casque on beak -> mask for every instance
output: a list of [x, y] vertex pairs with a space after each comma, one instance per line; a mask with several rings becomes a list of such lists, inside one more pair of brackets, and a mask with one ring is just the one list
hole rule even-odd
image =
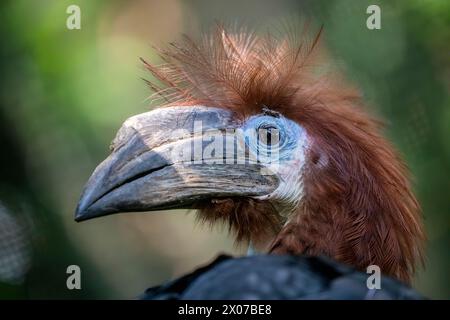
[[193, 208], [197, 202], [213, 198], [252, 197], [267, 195], [276, 189], [279, 183], [276, 175], [264, 173], [263, 165], [246, 157], [246, 163], [237, 163], [237, 154], [240, 147], [234, 136], [226, 134], [239, 128], [239, 124], [232, 116], [231, 112], [223, 109], [200, 106], [178, 106], [158, 109], [132, 117], [124, 123], [113, 142], [112, 152], [95, 170], [86, 185], [76, 211], [75, 220], [80, 221], [115, 213], [124, 212], [147, 211], [176, 208]]

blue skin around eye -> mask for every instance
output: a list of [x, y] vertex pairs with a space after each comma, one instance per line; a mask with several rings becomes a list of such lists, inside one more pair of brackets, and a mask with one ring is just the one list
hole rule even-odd
[[[249, 118], [244, 124], [242, 128], [246, 133], [252, 130], [257, 130], [261, 128], [267, 128], [274, 127], [279, 130], [279, 156], [280, 160], [290, 160], [293, 156], [293, 152], [297, 146], [300, 138], [302, 138], [305, 133], [304, 129], [299, 125], [293, 121], [282, 116], [278, 117], [274, 117], [267, 115], [257, 115]], [[252, 139], [246, 139], [246, 142], [250, 150], [255, 151], [258, 149], [258, 143]], [[261, 144], [259, 146], [261, 149]]]

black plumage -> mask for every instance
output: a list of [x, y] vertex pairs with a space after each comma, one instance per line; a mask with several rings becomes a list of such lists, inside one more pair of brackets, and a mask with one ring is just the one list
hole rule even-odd
[[265, 299], [269, 300], [286, 299], [337, 299], [341, 300], [358, 299], [370, 300], [375, 299], [423, 299], [424, 297], [409, 287], [396, 280], [381, 276], [381, 289], [368, 289], [367, 280], [370, 275], [356, 270], [352, 267], [337, 263], [325, 257], [292, 256], [284, 255], [259, 255], [236, 258], [222, 255], [208, 265], [200, 268], [189, 274], [159, 286], [150, 288], [140, 297], [141, 299], [174, 300], [182, 299], [191, 300], [201, 300], [205, 299], [218, 300], [232, 300]]

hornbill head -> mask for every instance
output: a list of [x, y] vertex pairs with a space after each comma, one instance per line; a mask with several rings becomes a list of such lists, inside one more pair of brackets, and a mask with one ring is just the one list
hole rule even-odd
[[422, 259], [422, 245], [424, 238], [419, 206], [412, 192], [405, 167], [390, 144], [380, 135], [380, 124], [364, 111], [357, 92], [329, 74], [320, 75], [312, 71], [313, 51], [320, 34], [297, 45], [292, 41], [241, 33], [232, 36], [219, 27], [214, 34], [198, 43], [187, 38], [183, 42], [161, 52], [164, 64], [158, 67], [143, 61], [146, 67], [159, 82], [148, 82], [158, 96], [167, 101], [158, 109], [131, 117], [123, 124], [112, 144], [110, 156], [98, 166], [87, 183], [74, 217], [78, 221], [120, 212], [149, 211], [177, 208], [196, 208], [202, 220], [211, 222], [224, 221], [236, 235], [237, 241], [248, 241], [259, 250], [271, 253], [325, 255], [360, 269], [376, 264], [384, 273], [409, 283], [416, 263]]

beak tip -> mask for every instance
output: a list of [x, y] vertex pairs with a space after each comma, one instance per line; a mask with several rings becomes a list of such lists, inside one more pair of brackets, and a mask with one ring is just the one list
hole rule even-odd
[[80, 222], [84, 220], [85, 220], [85, 210], [83, 210], [78, 206], [75, 213], [74, 219], [76, 222]]
[[76, 222], [80, 222], [89, 219], [89, 203], [86, 202], [88, 201], [84, 201], [83, 202], [84, 198], [83, 196], [82, 198], [79, 202], [75, 212], [74, 219]]
[[83, 197], [78, 204], [78, 205], [75, 211], [74, 218], [75, 222], [80, 222], [107, 215], [118, 212], [118, 211], [110, 207], [99, 207], [90, 201], [85, 201], [84, 197]]

